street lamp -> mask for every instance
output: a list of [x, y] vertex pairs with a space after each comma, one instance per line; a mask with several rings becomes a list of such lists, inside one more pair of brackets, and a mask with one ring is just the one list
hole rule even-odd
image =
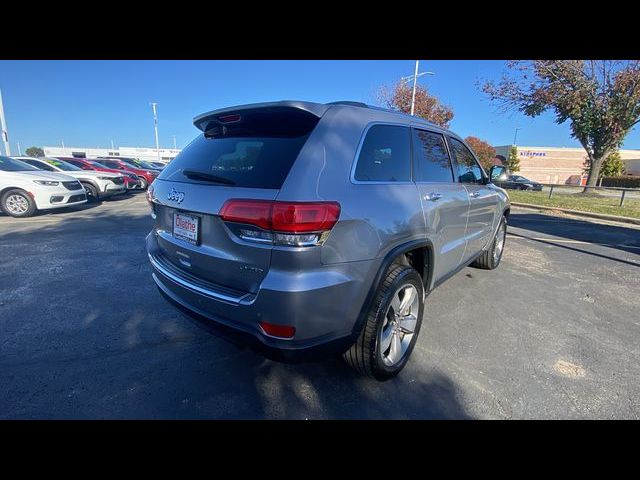
[[410, 114], [413, 116], [414, 115], [415, 99], [417, 80], [418, 77], [425, 75], [435, 75], [435, 72], [426, 72], [418, 73], [419, 65], [419, 60], [416, 60], [415, 66], [415, 70], [414, 75], [409, 76], [400, 78], [402, 83], [406, 83], [412, 79], [413, 81], [412, 95], [411, 110]]
[[513, 144], [514, 146], [518, 144], [516, 144], [517, 135], [518, 131], [522, 129], [523, 128], [516, 128], [515, 130]]
[[152, 102], [149, 104], [151, 104], [153, 112], [154, 120], [154, 125], [155, 139], [157, 156], [157, 160], [160, 161], [159, 145], [158, 134], [157, 119], [156, 102]]
[[10, 146], [8, 136], [8, 129], [6, 124], [6, 120], [4, 115], [4, 111], [1, 90], [0, 93], [0, 135], [4, 144], [5, 149], [5, 153], [7, 156], [11, 156]]

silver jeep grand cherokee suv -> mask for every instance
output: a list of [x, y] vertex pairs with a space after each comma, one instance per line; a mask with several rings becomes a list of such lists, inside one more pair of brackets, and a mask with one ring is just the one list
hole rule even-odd
[[[148, 192], [155, 224], [146, 241], [155, 282], [163, 296], [186, 314], [224, 336], [254, 345], [268, 356], [282, 361], [341, 353], [348, 363], [363, 374], [382, 380], [395, 376], [406, 364], [419, 333], [427, 293], [468, 264], [491, 270], [499, 264], [504, 246], [510, 202], [505, 191], [492, 184], [471, 151], [457, 135], [418, 118], [354, 102], [322, 104], [294, 101], [284, 101], [223, 108], [194, 118], [194, 125], [203, 132], [164, 169]], [[496, 177], [504, 173], [497, 166]]]

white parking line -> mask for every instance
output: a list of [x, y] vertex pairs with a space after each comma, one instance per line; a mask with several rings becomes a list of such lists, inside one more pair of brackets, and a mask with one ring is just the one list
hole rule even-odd
[[540, 237], [526, 237], [517, 235], [507, 234], [507, 237], [514, 239], [529, 240], [534, 240], [545, 241], [553, 243], [583, 244], [588, 245], [595, 245], [611, 247], [622, 247], [632, 249], [640, 249], [640, 246], [636, 246], [623, 244], [614, 244], [600, 243], [581, 241], [575, 240], [559, 239]]

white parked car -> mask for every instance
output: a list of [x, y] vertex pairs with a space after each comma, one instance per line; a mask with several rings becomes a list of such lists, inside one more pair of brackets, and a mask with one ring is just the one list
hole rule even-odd
[[90, 202], [126, 192], [126, 187], [123, 175], [114, 173], [84, 170], [63, 160], [48, 157], [42, 158], [25, 157], [15, 156], [14, 158], [22, 161], [39, 169], [48, 171], [61, 173], [76, 178], [81, 182], [87, 193], [87, 200]]
[[62, 174], [39, 170], [19, 160], [7, 157], [0, 156], [0, 208], [7, 214], [14, 217], [29, 217], [39, 210], [59, 208], [85, 203], [87, 199], [85, 190], [80, 182], [75, 178]]

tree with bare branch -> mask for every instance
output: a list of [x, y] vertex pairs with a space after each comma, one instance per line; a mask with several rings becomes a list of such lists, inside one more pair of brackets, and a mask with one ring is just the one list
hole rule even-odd
[[497, 82], [488, 81], [481, 85], [481, 90], [503, 110], [515, 109], [531, 117], [536, 117], [546, 111], [554, 111], [556, 123], [570, 122], [571, 135], [578, 140], [587, 153], [588, 165], [588, 177], [586, 191], [597, 184], [602, 164], [609, 155], [620, 147], [627, 134], [640, 120], [640, 60], [538, 60], [534, 61], [511, 61], [507, 63], [510, 72]]
[[[427, 89], [419, 85], [416, 85], [416, 90], [414, 110], [415, 115], [443, 127], [448, 128], [450, 122], [454, 116], [453, 110], [448, 106], [441, 103], [438, 98], [428, 93]], [[412, 86], [404, 82], [400, 81], [391, 87], [382, 87], [378, 92], [378, 103], [388, 108], [409, 114], [411, 112], [412, 90]]]

